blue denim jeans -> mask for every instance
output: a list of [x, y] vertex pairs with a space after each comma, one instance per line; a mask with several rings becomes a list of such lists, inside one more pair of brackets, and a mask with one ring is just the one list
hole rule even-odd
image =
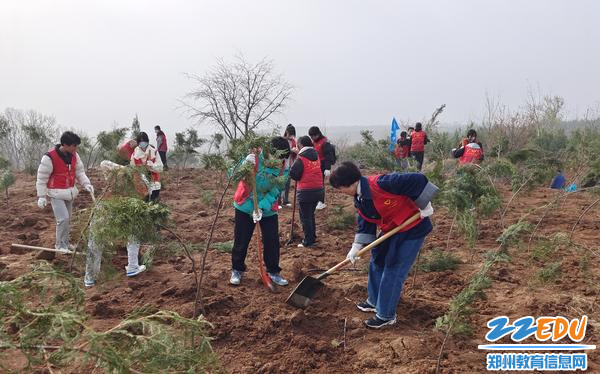
[[402, 291], [403, 285], [425, 239], [425, 237], [408, 240], [402, 240], [404, 235], [395, 235], [382, 244], [389, 246], [385, 257], [385, 262], [384, 266], [376, 264], [374, 255], [371, 258], [368, 277], [368, 297], [367, 302], [376, 308], [376, 316], [382, 320], [391, 320], [396, 318], [396, 311]]

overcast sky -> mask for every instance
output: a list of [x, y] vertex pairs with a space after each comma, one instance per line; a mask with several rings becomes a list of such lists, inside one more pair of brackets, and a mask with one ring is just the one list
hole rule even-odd
[[137, 112], [144, 130], [150, 131], [155, 124], [161, 124], [168, 134], [192, 125], [176, 103], [193, 85], [182, 73], [203, 74], [219, 57], [232, 58], [238, 51], [252, 61], [266, 56], [274, 60], [277, 70], [296, 87], [294, 99], [277, 122], [305, 125], [357, 125], [368, 126], [388, 124], [393, 116], [414, 121], [429, 116], [435, 107], [445, 102], [447, 108], [440, 120], [449, 123], [476, 120], [483, 114], [486, 92], [515, 108], [525, 100], [528, 89], [565, 97], [569, 117], [582, 116], [586, 109], [600, 104], [600, 0], [526, 0], [380, 1], [318, 0], [161, 1], [139, 0], [0, 0], [0, 110], [9, 107], [37, 110], [55, 116], [63, 126], [79, 128], [91, 134], [111, 127], [114, 121], [128, 126]]

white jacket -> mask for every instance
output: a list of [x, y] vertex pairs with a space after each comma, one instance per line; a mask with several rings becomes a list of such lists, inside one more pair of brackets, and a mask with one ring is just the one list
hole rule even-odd
[[[79, 192], [75, 186], [65, 189], [49, 189], [47, 186], [50, 176], [53, 171], [52, 159], [48, 155], [44, 155], [38, 168], [37, 175], [36, 188], [38, 197], [48, 197], [67, 201], [74, 200], [77, 196]], [[76, 154], [75, 178], [83, 186], [91, 185], [91, 183], [85, 172], [85, 167], [78, 154]]]
[[[153, 146], [149, 145], [144, 152], [138, 145], [135, 149], [131, 157], [130, 161], [130, 165], [135, 166], [139, 166], [139, 164], [136, 164], [136, 160], [145, 166], [149, 166], [149, 171], [153, 173], [160, 174], [163, 170], [163, 164], [161, 158], [157, 155], [157, 151]], [[148, 186], [150, 192], [156, 190], [161, 190], [161, 185], [160, 181], [150, 180], [149, 182], [144, 174], [142, 178]]]

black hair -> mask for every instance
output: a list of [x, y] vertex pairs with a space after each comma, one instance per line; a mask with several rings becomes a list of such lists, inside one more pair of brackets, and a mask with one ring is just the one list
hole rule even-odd
[[138, 145], [142, 142], [149, 142], [149, 138], [146, 132], [141, 132], [137, 135], [136, 139], [136, 143], [137, 141]]
[[285, 159], [289, 157], [290, 152], [290, 148], [288, 140], [283, 137], [279, 136], [278, 136], [271, 138], [271, 147], [272, 147], [274, 151], [280, 151], [279, 158], [281, 159]]
[[408, 130], [415, 130], [414, 127], [408, 127]]
[[161, 129], [159, 125], [157, 125], [153, 128], [156, 130], [157, 130], [161, 131]]
[[308, 133], [310, 137], [317, 137], [317, 140], [319, 140], [324, 137], [320, 129], [316, 126], [312, 126], [311, 128], [310, 126]]
[[400, 137], [403, 138], [407, 137], [407, 133], [406, 131], [402, 131], [400, 134]]
[[419, 131], [422, 130], [422, 124], [419, 122], [418, 121], [415, 125], [415, 131]]
[[298, 144], [299, 144], [305, 147], [313, 147], [314, 145], [310, 137], [308, 136], [301, 136], [298, 140]]
[[61, 145], [72, 146], [72, 145], [76, 145], [77, 146], [81, 144], [81, 140], [80, 137], [76, 134], [70, 131], [66, 131], [61, 135], [60, 140]]
[[288, 124], [284, 132], [284, 136], [296, 136], [296, 132], [295, 128], [292, 124]]
[[477, 132], [473, 129], [470, 129], [467, 133], [467, 137], [475, 136], [475, 137], [477, 136]]
[[354, 163], [349, 161], [345, 161], [339, 166], [331, 172], [329, 179], [331, 184], [333, 188], [347, 187], [360, 180], [362, 175], [358, 167]]

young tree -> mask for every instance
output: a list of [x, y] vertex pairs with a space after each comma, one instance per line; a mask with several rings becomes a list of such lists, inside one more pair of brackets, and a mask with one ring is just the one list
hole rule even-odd
[[191, 128], [183, 132], [175, 134], [175, 147], [172, 156], [183, 170], [189, 161], [195, 161], [198, 152], [196, 149], [202, 146], [207, 140], [199, 137], [196, 130]]
[[203, 76], [187, 75], [197, 86], [186, 95], [187, 100], [182, 101], [183, 106], [189, 110], [191, 118], [197, 119], [201, 123], [206, 122], [220, 130], [230, 140], [246, 136], [263, 123], [269, 123], [270, 116], [281, 111], [286, 105], [292, 94], [293, 87], [279, 75], [274, 72], [273, 62], [264, 59], [255, 64], [249, 62], [239, 55], [233, 63], [228, 63], [222, 60], [218, 60], [217, 64]]
[[133, 119], [131, 127], [131, 138], [134, 139], [138, 136], [137, 135], [141, 132], [141, 126], [138, 117], [137, 112], [135, 116]]

